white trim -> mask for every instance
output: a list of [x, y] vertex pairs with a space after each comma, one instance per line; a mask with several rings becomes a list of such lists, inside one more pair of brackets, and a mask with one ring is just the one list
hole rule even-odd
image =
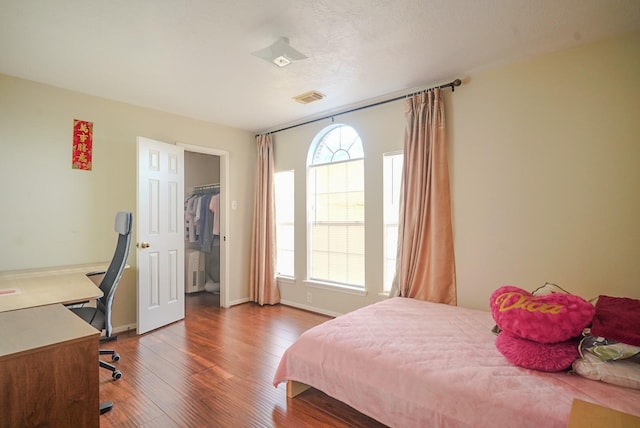
[[229, 219], [230, 217], [229, 203], [231, 192], [229, 176], [229, 152], [224, 150], [201, 146], [176, 142], [175, 144], [184, 148], [185, 151], [214, 155], [220, 157], [220, 184], [222, 191], [221, 196], [222, 222], [220, 226], [221, 230], [221, 251], [220, 255], [221, 273], [220, 306], [228, 309], [232, 304], [229, 300], [230, 280], [229, 256], [231, 252]]
[[[296, 224], [295, 217], [295, 186], [296, 176], [295, 169], [289, 169], [285, 170], [277, 171], [273, 173], [274, 181], [274, 198], [276, 207], [275, 212], [276, 244], [276, 254], [280, 251], [279, 246], [284, 242], [277, 237], [279, 225], [284, 225], [291, 226], [293, 231], [292, 238], [293, 238], [291, 254], [293, 258], [293, 263], [292, 270], [288, 273], [277, 272], [275, 277], [293, 278], [295, 274], [295, 239], [296, 233], [295, 228]], [[289, 205], [288, 202], [293, 201], [290, 214], [292, 215], [290, 222], [281, 222], [278, 216], [279, 211], [282, 215], [283, 212], [278, 209], [279, 203], [285, 199], [284, 205]], [[289, 186], [282, 186], [283, 181], [291, 183], [291, 189], [286, 188]], [[278, 268], [278, 262], [276, 256], [276, 271]], [[288, 180], [282, 180], [285, 176]], [[282, 187], [277, 187], [279, 183]], [[291, 193], [289, 196], [289, 189]], [[279, 191], [283, 191], [281, 194]]]
[[217, 149], [203, 146], [188, 144], [177, 142], [176, 141], [175, 145], [183, 147], [185, 151], [195, 152], [219, 156], [228, 156], [229, 152], [224, 150]]
[[311, 312], [329, 316], [336, 317], [344, 315], [341, 313], [334, 312], [311, 306], [304, 305], [297, 302], [286, 300], [281, 300], [280, 304], [287, 306], [305, 310]]
[[388, 152], [384, 152], [383, 154], [383, 158], [385, 157], [401, 155], [404, 155], [404, 150], [402, 149], [398, 149], [400, 150], [396, 150]]
[[114, 327], [112, 331], [116, 334], [119, 333], [127, 332], [133, 330], [137, 330], [137, 326], [136, 322], [131, 324], [124, 325], [122, 326]]
[[238, 299], [231, 302], [230, 301], [230, 305], [225, 308], [227, 308], [245, 303], [250, 302], [249, 296], [244, 298]]

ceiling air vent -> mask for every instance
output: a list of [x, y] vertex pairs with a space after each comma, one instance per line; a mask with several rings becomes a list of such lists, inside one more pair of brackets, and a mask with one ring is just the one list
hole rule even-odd
[[325, 95], [317, 91], [312, 91], [293, 97], [293, 99], [302, 104], [306, 104], [320, 100], [326, 97], [325, 96]]

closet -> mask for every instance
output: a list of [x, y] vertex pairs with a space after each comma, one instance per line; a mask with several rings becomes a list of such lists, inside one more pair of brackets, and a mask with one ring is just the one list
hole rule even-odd
[[214, 155], [185, 151], [184, 163], [185, 179], [185, 199], [184, 203], [185, 213], [185, 293], [189, 294], [203, 291], [218, 294], [220, 293], [220, 190], [220, 157]]

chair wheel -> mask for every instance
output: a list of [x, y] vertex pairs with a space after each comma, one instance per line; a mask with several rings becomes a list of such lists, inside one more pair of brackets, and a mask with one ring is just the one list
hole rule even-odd
[[122, 372], [118, 370], [115, 370], [112, 375], [113, 379], [116, 380], [120, 379], [122, 376]]
[[114, 353], [112, 356], [112, 361], [119, 361], [120, 357], [121, 356], [117, 353]]

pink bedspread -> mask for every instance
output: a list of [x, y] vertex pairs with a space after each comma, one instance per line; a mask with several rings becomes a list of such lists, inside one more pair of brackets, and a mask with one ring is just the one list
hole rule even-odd
[[405, 298], [392, 298], [363, 308], [324, 323], [307, 331], [284, 353], [274, 377], [274, 385], [292, 379], [314, 387], [389, 426], [404, 427], [567, 427], [572, 400], [576, 398], [640, 416], [640, 391], [615, 386], [565, 373], [542, 373], [513, 366], [496, 350], [494, 334], [490, 331], [494, 324], [490, 313], [481, 311]]

